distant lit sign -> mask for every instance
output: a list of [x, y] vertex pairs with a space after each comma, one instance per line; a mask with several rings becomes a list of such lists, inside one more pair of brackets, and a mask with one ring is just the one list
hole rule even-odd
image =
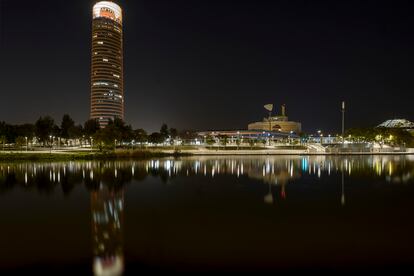
[[105, 17], [103, 18], [108, 18], [121, 24], [122, 24], [122, 10], [120, 6], [112, 2], [106, 1], [101, 1], [94, 5], [93, 10], [93, 18], [100, 18]]

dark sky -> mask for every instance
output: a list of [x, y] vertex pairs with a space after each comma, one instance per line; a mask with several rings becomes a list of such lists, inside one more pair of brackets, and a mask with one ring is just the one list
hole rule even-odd
[[[400, 117], [414, 120], [413, 96], [414, 34], [413, 8], [406, 1], [306, 1], [286, 0], [282, 1], [176, 0], [118, 0], [124, 9], [126, 123], [152, 131], [157, 130], [163, 122], [180, 129], [187, 128], [200, 130], [246, 128], [249, 122], [261, 120], [266, 114], [262, 104], [273, 103], [278, 106], [285, 102], [290, 119], [302, 122], [305, 131], [314, 132], [317, 128], [332, 133], [340, 129], [340, 103], [343, 98], [347, 101], [347, 127], [375, 125], [390, 117]], [[84, 122], [89, 116], [89, 90], [91, 25], [91, 10], [94, 0], [51, 0], [33, 1], [1, 0], [0, 119], [12, 123], [34, 122], [41, 115], [49, 114], [59, 120], [64, 113], [69, 113], [78, 122]]]

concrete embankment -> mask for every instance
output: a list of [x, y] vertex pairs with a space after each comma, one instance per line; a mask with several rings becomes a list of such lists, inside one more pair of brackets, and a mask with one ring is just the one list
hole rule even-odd
[[149, 148], [141, 150], [117, 150], [116, 152], [74, 151], [39, 151], [33, 152], [19, 151], [21, 152], [13, 151], [0, 152], [0, 161], [48, 161], [92, 160], [125, 159], [143, 159], [169, 157], [200, 156], [216, 156], [247, 155], [310, 155], [353, 155], [414, 155], [414, 149], [408, 149], [404, 152], [326, 152], [301, 149], [256, 149], [252, 150], [248, 149], [209, 149], [201, 147], [200, 148], [184, 149], [166, 149], [164, 150], [160, 148], [154, 149]]
[[179, 152], [182, 153], [194, 155], [302, 155], [307, 154], [305, 150], [285, 150], [287, 149], [279, 150], [270, 149], [260, 150], [219, 150], [199, 149], [196, 149], [192, 150], [183, 150]]
[[[378, 151], [374, 152], [331, 152], [321, 151], [286, 149], [274, 149], [252, 150], [244, 150], [246, 149], [238, 150], [220, 150], [200, 148], [199, 149], [183, 150], [178, 152], [193, 155], [212, 155], [210, 156], [219, 155], [401, 155], [414, 154], [414, 149], [408, 150], [405, 152], [382, 152]], [[162, 151], [164, 152], [168, 152], [172, 154], [174, 151]]]

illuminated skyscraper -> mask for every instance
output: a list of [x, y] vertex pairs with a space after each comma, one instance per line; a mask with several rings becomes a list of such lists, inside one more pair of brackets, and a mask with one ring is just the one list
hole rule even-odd
[[113, 2], [107, 1], [100, 1], [94, 5], [93, 10], [92, 37], [92, 54], [91, 77], [91, 95], [90, 118], [98, 120], [101, 127], [107, 126], [109, 120], [117, 118], [124, 119], [124, 96], [123, 73], [123, 42], [122, 19], [122, 11], [121, 7]]

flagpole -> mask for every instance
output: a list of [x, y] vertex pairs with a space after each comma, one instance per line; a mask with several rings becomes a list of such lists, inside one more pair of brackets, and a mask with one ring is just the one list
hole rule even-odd
[[344, 140], [345, 124], [345, 101], [342, 101], [342, 143], [344, 146]]

